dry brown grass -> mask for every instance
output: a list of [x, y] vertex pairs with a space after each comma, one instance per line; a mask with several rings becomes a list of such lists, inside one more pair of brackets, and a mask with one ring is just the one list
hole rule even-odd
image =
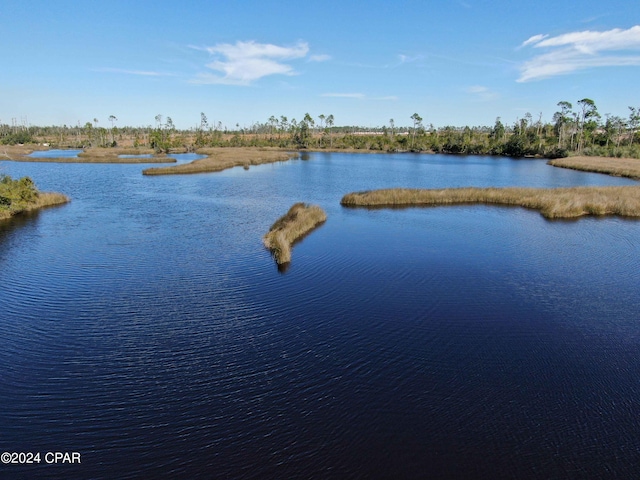
[[235, 167], [240, 166], [247, 168], [251, 165], [255, 165], [285, 161], [298, 157], [299, 153], [285, 152], [277, 149], [241, 148], [226, 147], [222, 148], [211, 148], [201, 149], [196, 152], [202, 154], [209, 155], [207, 158], [196, 160], [190, 163], [167, 167], [156, 167], [143, 170], [143, 174], [149, 175], [186, 174], [212, 172], [216, 172]]
[[271, 250], [275, 260], [279, 264], [284, 264], [291, 261], [291, 247], [295, 241], [301, 238], [326, 220], [326, 214], [319, 206], [311, 206], [304, 203], [296, 203], [290, 208], [288, 212], [274, 223], [267, 234], [263, 238], [263, 242], [266, 247]]
[[550, 189], [534, 188], [483, 188], [421, 189], [390, 189], [351, 193], [342, 197], [341, 204], [347, 206], [361, 206], [374, 207], [448, 205], [477, 203], [520, 206], [540, 210], [541, 214], [547, 218], [568, 218], [586, 215], [614, 215], [632, 217], [640, 217], [640, 186], [607, 186], [605, 187], [579, 187]]
[[574, 157], [562, 158], [551, 160], [547, 163], [553, 166], [591, 172], [602, 173], [617, 176], [640, 179], [640, 159], [622, 158], [576, 156]]
[[26, 206], [18, 210], [10, 209], [0, 209], [0, 220], [5, 220], [21, 213], [34, 210], [62, 204], [66, 203], [70, 201], [68, 197], [62, 194], [53, 192], [40, 192], [35, 200]]

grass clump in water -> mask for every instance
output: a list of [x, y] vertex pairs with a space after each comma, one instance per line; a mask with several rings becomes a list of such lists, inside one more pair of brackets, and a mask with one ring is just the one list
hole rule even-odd
[[44, 193], [38, 191], [33, 181], [28, 177], [24, 177], [20, 179], [16, 180], [7, 175], [0, 175], [0, 220], [8, 219], [20, 213], [45, 207], [67, 203], [70, 199], [64, 195], [57, 193]]
[[279, 265], [285, 264], [291, 261], [291, 248], [294, 242], [298, 240], [318, 226], [326, 220], [326, 214], [319, 206], [309, 205], [301, 202], [293, 205], [286, 214], [277, 220], [271, 227], [269, 231], [263, 238], [263, 242], [266, 247], [271, 250], [274, 258]]
[[423, 189], [386, 189], [362, 192], [349, 193], [342, 198], [341, 205], [348, 206], [383, 207], [408, 206], [447, 205], [476, 203], [519, 206], [538, 209], [545, 218], [569, 218], [587, 215], [613, 215], [633, 217], [640, 217], [640, 186], [605, 186], [603, 187], [534, 188], [511, 187], [507, 188], [479, 188]]

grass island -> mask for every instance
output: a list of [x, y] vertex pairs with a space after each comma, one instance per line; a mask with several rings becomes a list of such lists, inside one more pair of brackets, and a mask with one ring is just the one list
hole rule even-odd
[[196, 153], [208, 156], [202, 159], [196, 160], [190, 163], [173, 166], [163, 167], [154, 167], [143, 170], [143, 175], [160, 175], [183, 174], [217, 172], [234, 167], [241, 166], [247, 169], [252, 165], [256, 165], [286, 161], [299, 156], [298, 152], [289, 152], [274, 148], [228, 147], [199, 148]]
[[440, 189], [386, 189], [349, 193], [341, 199], [342, 206], [359, 207], [402, 207], [471, 204], [476, 203], [511, 206], [519, 206], [539, 210], [543, 216], [550, 219], [579, 217], [585, 215], [615, 215], [629, 217], [640, 217], [640, 186], [605, 186], [601, 187], [533, 188], [508, 187], [504, 188], [477, 188], [473, 187]]
[[291, 247], [297, 241], [326, 221], [326, 214], [320, 207], [299, 202], [293, 205], [285, 215], [281, 217], [273, 224], [268, 232], [263, 238], [263, 242], [266, 248], [270, 249], [275, 260], [280, 265], [291, 262]]
[[614, 176], [626, 177], [640, 180], [640, 159], [627, 158], [588, 156], [573, 156], [571, 157], [561, 158], [550, 160], [548, 164], [556, 167], [567, 168], [581, 171], [607, 174]]

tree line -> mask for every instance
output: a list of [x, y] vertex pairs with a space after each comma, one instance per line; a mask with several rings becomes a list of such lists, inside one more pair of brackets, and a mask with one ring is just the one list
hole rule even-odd
[[353, 126], [336, 126], [334, 115], [321, 114], [314, 118], [307, 112], [298, 120], [284, 116], [272, 116], [264, 122], [256, 122], [249, 126], [230, 128], [219, 122], [210, 122], [203, 111], [200, 115], [199, 123], [189, 129], [177, 129], [170, 116], [156, 115], [155, 124], [144, 127], [117, 127], [114, 114], [109, 117], [110, 127], [101, 126], [96, 118], [82, 125], [41, 127], [0, 123], [0, 143], [7, 144], [45, 142], [57, 147], [114, 147], [124, 142], [131, 146], [152, 148], [159, 152], [167, 152], [175, 148], [191, 150], [204, 147], [244, 146], [302, 149], [352, 149], [391, 152], [403, 151], [491, 155], [561, 157], [576, 154], [640, 158], [640, 108], [630, 107], [628, 116], [601, 115], [593, 99], [583, 98], [574, 105], [567, 101], [559, 101], [551, 122], [542, 122], [542, 113], [535, 118], [529, 113], [507, 125], [498, 117], [493, 126], [435, 127], [431, 124], [425, 125], [421, 116], [417, 112], [409, 117], [410, 123], [398, 127], [393, 118], [384, 126], [373, 128]]

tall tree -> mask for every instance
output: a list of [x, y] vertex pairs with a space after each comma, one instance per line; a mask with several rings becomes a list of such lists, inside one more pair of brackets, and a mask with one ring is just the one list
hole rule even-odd
[[423, 120], [418, 113], [415, 113], [410, 117], [413, 121], [413, 128], [412, 141], [411, 148], [413, 149], [414, 147], [417, 128], [422, 126], [421, 122]]
[[629, 145], [633, 144], [637, 129], [640, 124], [640, 107], [636, 108], [632, 107], [628, 107], [630, 111], [628, 123], [629, 131]]
[[333, 114], [331, 114], [327, 116], [326, 120], [326, 124], [329, 130], [330, 144], [330, 148], [332, 148], [332, 128], [334, 124], [334, 118]]
[[566, 127], [570, 122], [572, 114], [572, 104], [567, 101], [561, 101], [556, 105], [560, 107], [560, 110], [554, 114], [553, 119], [555, 123], [558, 137], [558, 148], [561, 148], [566, 140]]
[[590, 122], [600, 117], [597, 111], [597, 108], [594, 101], [588, 98], [585, 98], [577, 102], [581, 109], [579, 112], [578, 125], [578, 151], [582, 151], [584, 146], [585, 134], [585, 128], [588, 122]]
[[115, 132], [115, 128], [114, 123], [118, 120], [114, 115], [110, 115], [109, 118], [108, 118], [112, 125], [111, 132], [112, 145], [115, 145], [115, 140], [114, 136]]

